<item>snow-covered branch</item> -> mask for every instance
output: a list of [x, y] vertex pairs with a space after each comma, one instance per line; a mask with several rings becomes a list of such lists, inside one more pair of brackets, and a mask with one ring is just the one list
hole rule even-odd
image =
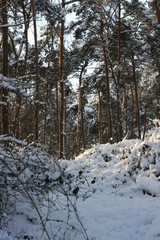
[[6, 89], [12, 91], [10, 92], [14, 92], [18, 94], [19, 94], [24, 97], [29, 97], [29, 94], [26, 93], [22, 86], [23, 85], [20, 85], [17, 81], [17, 79], [12, 78], [8, 78], [4, 76], [1, 73], [0, 75], [0, 88], [2, 89]]
[[22, 146], [26, 146], [29, 144], [27, 142], [23, 141], [20, 140], [8, 135], [0, 135], [0, 142], [11, 142], [16, 143]]

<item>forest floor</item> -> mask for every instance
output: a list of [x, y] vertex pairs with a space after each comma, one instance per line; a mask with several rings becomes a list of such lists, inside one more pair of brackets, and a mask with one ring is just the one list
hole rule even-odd
[[[74, 160], [63, 160], [59, 162], [60, 166], [63, 171], [63, 178], [58, 186], [55, 186], [53, 192], [50, 190], [41, 196], [33, 197], [34, 201], [29, 200], [19, 192], [14, 200], [14, 211], [7, 212], [4, 216], [6, 223], [0, 232], [0, 239], [4, 240], [23, 239], [41, 239], [45, 240], [49, 239], [56, 240], [62, 239], [69, 240], [81, 240], [85, 239], [92, 240], [156, 240], [160, 239], [160, 229], [159, 225], [160, 221], [160, 128], [156, 128], [149, 132], [144, 141], [138, 140], [124, 140], [116, 144], [112, 144], [97, 145], [83, 153]], [[35, 207], [34, 203], [38, 207], [39, 215]]]

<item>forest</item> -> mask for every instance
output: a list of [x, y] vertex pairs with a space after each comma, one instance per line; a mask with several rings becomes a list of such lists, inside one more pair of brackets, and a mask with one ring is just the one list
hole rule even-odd
[[143, 139], [147, 130], [153, 126], [152, 119], [160, 118], [160, 61], [159, 57], [160, 47], [159, 33], [160, 16], [159, 1], [131, 1], [127, 0], [117, 1], [90, 0], [74, 1], [40, 1], [2, 0], [1, 5], [1, 70], [0, 85], [1, 89], [0, 110], [0, 135], [8, 134], [18, 139], [25, 140], [29, 143], [39, 144], [45, 147], [50, 154], [55, 154], [59, 158], [69, 158], [75, 156], [83, 149], [89, 148], [93, 144], [97, 143], [118, 142], [125, 137], [129, 139], [136, 138]]
[[35, 240], [39, 239], [46, 240], [114, 240], [156, 240], [160, 238], [159, 224], [160, 218], [158, 214], [160, 191], [160, 15], [160, 0], [4, 0], [0, 0], [0, 157], [0, 240]]

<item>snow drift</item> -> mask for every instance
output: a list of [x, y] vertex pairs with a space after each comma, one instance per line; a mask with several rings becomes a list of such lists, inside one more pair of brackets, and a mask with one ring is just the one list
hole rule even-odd
[[[144, 141], [135, 139], [129, 140], [124, 140], [116, 144], [112, 144], [96, 145], [79, 156], [74, 160], [64, 160], [56, 161], [55, 158], [49, 155], [40, 149], [29, 146], [22, 142], [13, 138], [0, 136], [0, 167], [1, 177], [0, 192], [2, 200], [1, 208], [0, 231], [0, 239], [4, 240], [23, 239], [41, 239], [45, 240], [49, 239], [60, 240], [60, 239], [71, 240], [93, 239], [110, 240], [116, 239], [121, 240], [155, 240], [160, 238], [159, 224], [160, 218], [157, 209], [159, 209], [160, 185], [160, 128], [158, 127], [149, 131]], [[7, 146], [3, 145], [3, 141], [9, 141], [11, 145]]]
[[[126, 188], [126, 194], [129, 191], [133, 191], [140, 190], [153, 196], [160, 196], [160, 128], [156, 128], [156, 129], [149, 131], [144, 141], [136, 139], [132, 140], [125, 140], [118, 143], [112, 144], [97, 145], [90, 149], [86, 151], [74, 160], [70, 161], [65, 160], [61, 161], [61, 165], [72, 186], [72, 191], [74, 194], [74, 189], [77, 189], [77, 193], [79, 196], [83, 195], [83, 197], [87, 196], [99, 189], [103, 189], [104, 187], [111, 186], [112, 191], [121, 194]], [[87, 192], [83, 192], [87, 189]]]

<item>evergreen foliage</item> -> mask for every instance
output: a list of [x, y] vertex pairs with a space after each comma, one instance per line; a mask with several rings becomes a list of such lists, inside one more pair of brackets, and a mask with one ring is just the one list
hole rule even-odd
[[[160, 118], [160, 65], [159, 56], [160, 50], [159, 31], [159, 6], [157, 1], [150, 2], [120, 0], [120, 6], [118, 1], [101, 1], [97, 0], [91, 1], [64, 1], [63, 5], [49, 0], [43, 1], [34, 1], [38, 29], [38, 50], [38, 73], [35, 64], [35, 47], [31, 40], [32, 36], [32, 17], [31, 4], [30, 0], [20, 1], [13, 1], [7, 0], [8, 32], [8, 78], [2, 76], [1, 81], [0, 118], [1, 122], [0, 133], [5, 134], [4, 122], [8, 122], [8, 134], [30, 143], [35, 140], [36, 117], [38, 113], [39, 143], [45, 146], [49, 153], [58, 154], [58, 145], [60, 133], [59, 126], [63, 126], [63, 157], [73, 156], [84, 148], [88, 148], [91, 144], [99, 142], [103, 143], [110, 142], [114, 143], [124, 137], [133, 138], [137, 137], [144, 138], [146, 130], [151, 128], [152, 123], [149, 119]], [[59, 76], [60, 72], [59, 62], [61, 56], [63, 59], [62, 79], [63, 83], [63, 119], [60, 118], [60, 101], [61, 97]], [[60, 55], [61, 23], [64, 23], [64, 37], [63, 56]], [[1, 26], [2, 33], [6, 26]], [[1, 17], [3, 17], [3, 9], [1, 9]], [[6, 115], [9, 120], [4, 120]]]

